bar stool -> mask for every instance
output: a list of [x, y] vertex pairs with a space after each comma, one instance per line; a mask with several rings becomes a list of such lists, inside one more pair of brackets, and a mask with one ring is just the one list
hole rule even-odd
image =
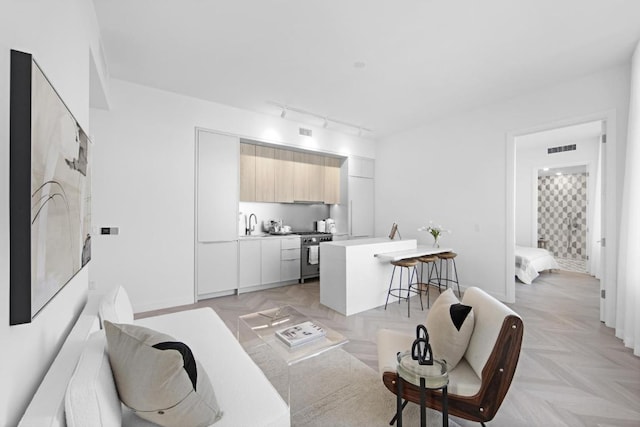
[[[437, 255], [440, 260], [440, 281], [444, 283], [447, 289], [450, 282], [451, 284], [455, 283], [457, 286], [459, 299], [461, 296], [455, 259], [457, 255], [455, 252], [445, 252]], [[449, 276], [449, 272], [452, 265], [453, 270], [452, 272], [453, 274], [451, 278]], [[442, 264], [444, 260], [445, 264], [444, 269]]]
[[[399, 304], [401, 299], [406, 299], [408, 306], [408, 317], [410, 317], [410, 292], [417, 292], [412, 289], [412, 279], [415, 273], [417, 277], [417, 267], [418, 261], [415, 259], [401, 259], [403, 260], [391, 261], [391, 264], [394, 266], [385, 304], [385, 311], [387, 307], [389, 296], [393, 296], [398, 298], [398, 302]], [[406, 268], [407, 278], [407, 290], [406, 297], [402, 295], [403, 290], [402, 285], [403, 268]], [[393, 288], [393, 280], [397, 266], [400, 267], [400, 273], [399, 288]], [[421, 305], [423, 310], [422, 302], [421, 298]]]
[[[441, 285], [437, 262], [439, 258], [437, 255], [427, 255], [415, 258], [417, 261], [421, 263], [420, 274], [420, 281], [415, 284], [420, 294], [420, 298], [422, 303], [422, 293], [426, 290], [427, 298], [427, 307], [430, 307], [430, 300], [429, 285], [437, 285], [440, 293], [441, 291]], [[423, 276], [425, 263], [427, 266], [427, 280], [425, 283]]]

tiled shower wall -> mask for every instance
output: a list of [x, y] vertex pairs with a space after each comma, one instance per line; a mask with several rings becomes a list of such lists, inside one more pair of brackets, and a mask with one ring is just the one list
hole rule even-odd
[[547, 248], [555, 257], [580, 260], [586, 260], [587, 226], [587, 173], [555, 176], [555, 175], [538, 177], [538, 239], [543, 239], [547, 241]]

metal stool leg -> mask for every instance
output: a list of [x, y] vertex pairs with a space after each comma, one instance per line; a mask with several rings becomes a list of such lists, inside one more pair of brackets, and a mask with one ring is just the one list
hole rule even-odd
[[385, 304], [385, 310], [386, 310], [388, 302], [389, 296], [390, 296], [393, 283], [393, 280], [395, 272], [396, 267], [395, 265], [392, 271], [392, 275], [391, 280], [389, 286], [388, 292]]
[[458, 277], [456, 264], [455, 262], [455, 258], [452, 259], [454, 273], [455, 275], [455, 282], [457, 286], [458, 292], [458, 298], [461, 298], [461, 294], [460, 290]]

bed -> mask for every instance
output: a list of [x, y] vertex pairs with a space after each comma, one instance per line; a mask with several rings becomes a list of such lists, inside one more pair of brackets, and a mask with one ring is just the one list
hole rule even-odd
[[559, 269], [559, 266], [549, 251], [545, 249], [519, 246], [515, 246], [515, 274], [521, 282], [528, 284], [531, 284], [534, 279], [538, 276], [540, 271], [554, 269]]

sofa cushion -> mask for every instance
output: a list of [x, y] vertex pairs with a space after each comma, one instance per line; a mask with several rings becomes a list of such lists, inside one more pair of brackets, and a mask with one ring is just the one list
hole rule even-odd
[[121, 427], [121, 405], [114, 382], [109, 361], [105, 349], [106, 341], [104, 331], [96, 331], [88, 339], [76, 366], [75, 370], [69, 381], [65, 395], [65, 418], [67, 427], [82, 427], [86, 426], [107, 427]]
[[104, 321], [106, 320], [115, 323], [122, 323], [131, 324], [134, 320], [134, 316], [132, 306], [126, 290], [121, 286], [116, 286], [106, 293], [101, 300], [99, 305], [98, 312], [101, 324], [104, 328]]
[[118, 393], [122, 402], [135, 411], [138, 416], [163, 426], [207, 426], [217, 421], [222, 415], [211, 383], [205, 371], [200, 364], [193, 356], [189, 347], [183, 343], [178, 342], [171, 336], [140, 326], [124, 324], [114, 324], [106, 320], [104, 323], [108, 345], [108, 353]]
[[445, 361], [449, 370], [454, 369], [466, 352], [474, 327], [474, 315], [472, 307], [460, 303], [452, 289], [448, 289], [437, 298], [427, 315], [426, 325], [434, 357]]

